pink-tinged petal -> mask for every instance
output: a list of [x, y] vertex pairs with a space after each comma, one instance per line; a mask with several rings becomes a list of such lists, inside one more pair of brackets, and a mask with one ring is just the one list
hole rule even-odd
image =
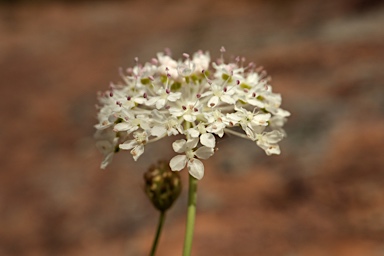
[[172, 143], [172, 147], [174, 151], [178, 153], [182, 153], [186, 151], [186, 140], [182, 139], [181, 140], [177, 140]]
[[182, 170], [185, 166], [187, 162], [187, 158], [186, 155], [177, 155], [170, 160], [170, 164], [169, 164], [172, 171], [178, 171]]
[[196, 156], [201, 159], [207, 159], [213, 155], [214, 153], [214, 149], [210, 147], [203, 146], [201, 147], [194, 152], [195, 156]]
[[204, 167], [203, 163], [200, 160], [193, 158], [188, 161], [188, 168], [190, 175], [191, 175], [197, 179], [200, 180], [203, 178], [204, 174]]
[[201, 144], [207, 147], [214, 148], [215, 146], [215, 139], [214, 135], [213, 135], [210, 133], [205, 133], [200, 136], [200, 140]]

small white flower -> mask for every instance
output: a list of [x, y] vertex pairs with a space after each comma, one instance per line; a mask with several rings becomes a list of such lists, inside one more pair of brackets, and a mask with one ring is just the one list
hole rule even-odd
[[144, 146], [147, 142], [148, 140], [148, 136], [146, 132], [134, 132], [133, 135], [134, 139], [133, 140], [129, 140], [119, 145], [120, 149], [127, 150], [133, 149], [130, 152], [133, 157], [135, 161], [144, 153]]
[[200, 73], [204, 70], [207, 70], [209, 67], [210, 60], [210, 56], [208, 52], [204, 53], [201, 51], [197, 51], [193, 56], [192, 63], [193, 63], [195, 68], [195, 72], [199, 74]]
[[104, 158], [102, 162], [100, 167], [101, 169], [105, 169], [108, 164], [111, 163], [112, 160], [117, 146], [118, 140], [115, 133], [110, 129], [104, 129], [102, 130], [98, 130], [95, 135], [96, 141], [96, 146], [100, 151], [103, 154]]
[[227, 115], [228, 120], [234, 124], [234, 125], [239, 124], [246, 133], [247, 137], [253, 138], [255, 129], [261, 126], [267, 126], [269, 120], [271, 116], [271, 114], [267, 113], [254, 113], [247, 110], [243, 108], [237, 108], [238, 111], [236, 113], [232, 113]]
[[151, 135], [154, 136], [159, 137], [170, 136], [174, 135], [181, 134], [183, 133], [183, 129], [180, 124], [179, 120], [173, 117], [167, 117], [156, 110], [154, 110], [152, 115], [153, 117], [154, 123], [153, 121], [153, 126], [151, 129]]
[[205, 92], [202, 96], [202, 97], [211, 96], [208, 101], [207, 106], [210, 107], [214, 107], [220, 104], [221, 102], [229, 104], [233, 104], [237, 101], [233, 98], [233, 94], [236, 92], [233, 90], [228, 90], [228, 88], [224, 86], [224, 87], [214, 84], [212, 84], [211, 89], [210, 91]]
[[119, 123], [117, 123], [114, 127], [114, 131], [117, 132], [125, 131], [129, 134], [138, 129], [141, 128], [145, 130], [147, 130], [150, 128], [147, 118], [146, 120], [146, 116], [140, 115], [135, 116], [137, 117], [129, 117], [127, 121], [123, 121]]
[[172, 107], [169, 109], [169, 113], [173, 116], [177, 118], [178, 118], [182, 117], [185, 121], [189, 122], [193, 122], [196, 121], [197, 117], [197, 116], [201, 114], [199, 110], [200, 109], [200, 105], [198, 101], [197, 102], [190, 101], [180, 106], [174, 107]]
[[191, 138], [196, 138], [200, 137], [200, 143], [205, 146], [212, 148], [216, 147], [215, 146], [216, 141], [214, 135], [210, 134], [212, 133], [207, 133], [206, 126], [201, 123], [196, 126], [196, 127], [188, 129], [186, 132]]
[[183, 169], [187, 165], [190, 174], [197, 179], [202, 179], [204, 175], [204, 166], [202, 162], [198, 158], [203, 159], [207, 159], [212, 156], [214, 152], [213, 148], [203, 146], [195, 150], [199, 140], [197, 138], [191, 139], [187, 141], [183, 139], [181, 140], [176, 140], [172, 145], [175, 152], [180, 153], [185, 153], [185, 155], [178, 155], [172, 158], [170, 162], [170, 166], [173, 171], [179, 171]]
[[159, 96], [154, 96], [149, 99], [145, 104], [149, 106], [155, 105], [157, 109], [161, 109], [162, 108], [166, 105], [168, 101], [174, 102], [181, 98], [181, 94], [180, 92], [176, 92], [176, 93], [170, 91], [169, 89], [159, 88], [156, 93]]
[[280, 149], [278, 144], [276, 144], [284, 138], [284, 134], [276, 130], [273, 131], [260, 134], [257, 135], [257, 137], [256, 142], [258, 146], [265, 150], [266, 154], [269, 155], [275, 154], [279, 155], [280, 153]]

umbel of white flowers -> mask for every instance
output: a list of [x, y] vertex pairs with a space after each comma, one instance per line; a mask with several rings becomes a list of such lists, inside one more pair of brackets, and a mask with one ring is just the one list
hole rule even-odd
[[209, 52], [198, 51], [191, 56], [183, 53], [183, 60], [175, 60], [171, 58], [169, 51], [158, 53], [156, 58], [142, 65], [135, 57], [135, 67], [120, 72], [123, 83], [115, 84], [111, 83], [108, 91], [99, 94], [98, 117], [99, 122], [95, 125], [97, 146], [105, 156], [101, 165], [103, 169], [111, 162], [114, 154], [120, 150], [129, 150], [135, 161], [144, 153], [145, 145], [168, 136], [183, 135], [184, 139], [175, 140], [172, 145], [174, 151], [179, 154], [171, 159], [169, 165], [173, 171], [179, 171], [187, 167], [191, 175], [200, 180], [204, 174], [204, 164], [198, 159], [207, 159], [215, 153], [216, 137], [222, 137], [226, 133], [239, 136], [253, 141], [269, 155], [280, 154], [279, 142], [286, 136], [282, 127], [290, 113], [280, 107], [282, 100], [280, 94], [273, 93], [269, 78], [261, 67], [257, 67], [252, 63], [245, 65], [245, 59], [237, 57], [232, 62], [226, 63], [223, 57], [225, 48], [221, 47], [221, 58], [215, 62], [211, 62]]

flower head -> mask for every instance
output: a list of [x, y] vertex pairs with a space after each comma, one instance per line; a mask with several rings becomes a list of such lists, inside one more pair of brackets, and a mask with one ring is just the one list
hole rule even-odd
[[216, 137], [223, 137], [225, 133], [239, 136], [253, 141], [269, 155], [281, 153], [278, 143], [285, 135], [283, 126], [290, 113], [280, 107], [281, 103], [281, 95], [274, 93], [265, 72], [254, 64], [244, 65], [244, 59], [237, 58], [232, 62], [225, 63], [223, 56], [216, 62], [211, 62], [210, 56], [208, 52], [199, 51], [191, 56], [183, 53], [183, 59], [177, 60], [173, 59], [168, 52], [158, 53], [156, 58], [141, 66], [136, 58], [136, 65], [121, 73], [123, 84], [111, 84], [108, 91], [99, 94], [98, 118], [99, 122], [95, 124], [97, 143], [105, 158], [102, 164], [103, 169], [112, 161], [113, 154], [121, 150], [129, 150], [135, 161], [144, 153], [145, 145], [169, 136], [181, 135], [185, 138], [176, 140], [172, 145], [174, 151], [179, 154], [172, 158], [169, 164], [173, 171], [179, 171], [187, 167], [191, 175], [198, 179], [202, 178], [204, 174], [204, 165], [200, 159], [207, 159], [215, 153]]

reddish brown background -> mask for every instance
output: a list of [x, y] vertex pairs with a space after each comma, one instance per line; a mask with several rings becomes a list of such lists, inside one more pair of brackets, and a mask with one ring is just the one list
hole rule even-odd
[[[107, 171], [99, 170], [101, 156], [95, 148], [93, 138], [95, 119], [96, 91], [107, 89], [109, 81], [119, 81], [118, 68], [131, 66], [136, 55], [144, 62], [166, 47], [171, 47], [176, 58], [184, 52], [192, 53], [198, 49], [209, 50], [215, 59], [222, 44], [227, 48], [227, 56], [240, 55], [265, 67], [273, 79], [274, 90], [283, 94], [283, 107], [293, 113], [286, 126], [288, 138], [281, 143], [282, 156], [268, 157], [251, 142], [228, 137], [221, 142], [217, 154], [206, 162], [206, 175], [199, 184], [198, 211], [192, 255], [250, 256], [255, 255], [303, 256], [332, 255], [349, 256], [384, 255], [384, 40], [384, 7], [381, 2], [372, 0], [310, 1], [206, 1], [202, 0], [145, 2], [133, 1], [88, 1], [76, 2], [32, 1], [0, 3], [0, 105], [2, 124], [0, 130], [0, 255], [147, 255], [152, 241], [157, 214], [142, 193], [142, 175], [150, 164], [173, 155], [169, 141], [148, 146], [145, 155], [135, 164], [128, 153], [119, 153]], [[168, 216], [157, 255], [181, 256], [186, 212], [186, 188]], [[188, 172], [182, 171], [184, 181]]]

